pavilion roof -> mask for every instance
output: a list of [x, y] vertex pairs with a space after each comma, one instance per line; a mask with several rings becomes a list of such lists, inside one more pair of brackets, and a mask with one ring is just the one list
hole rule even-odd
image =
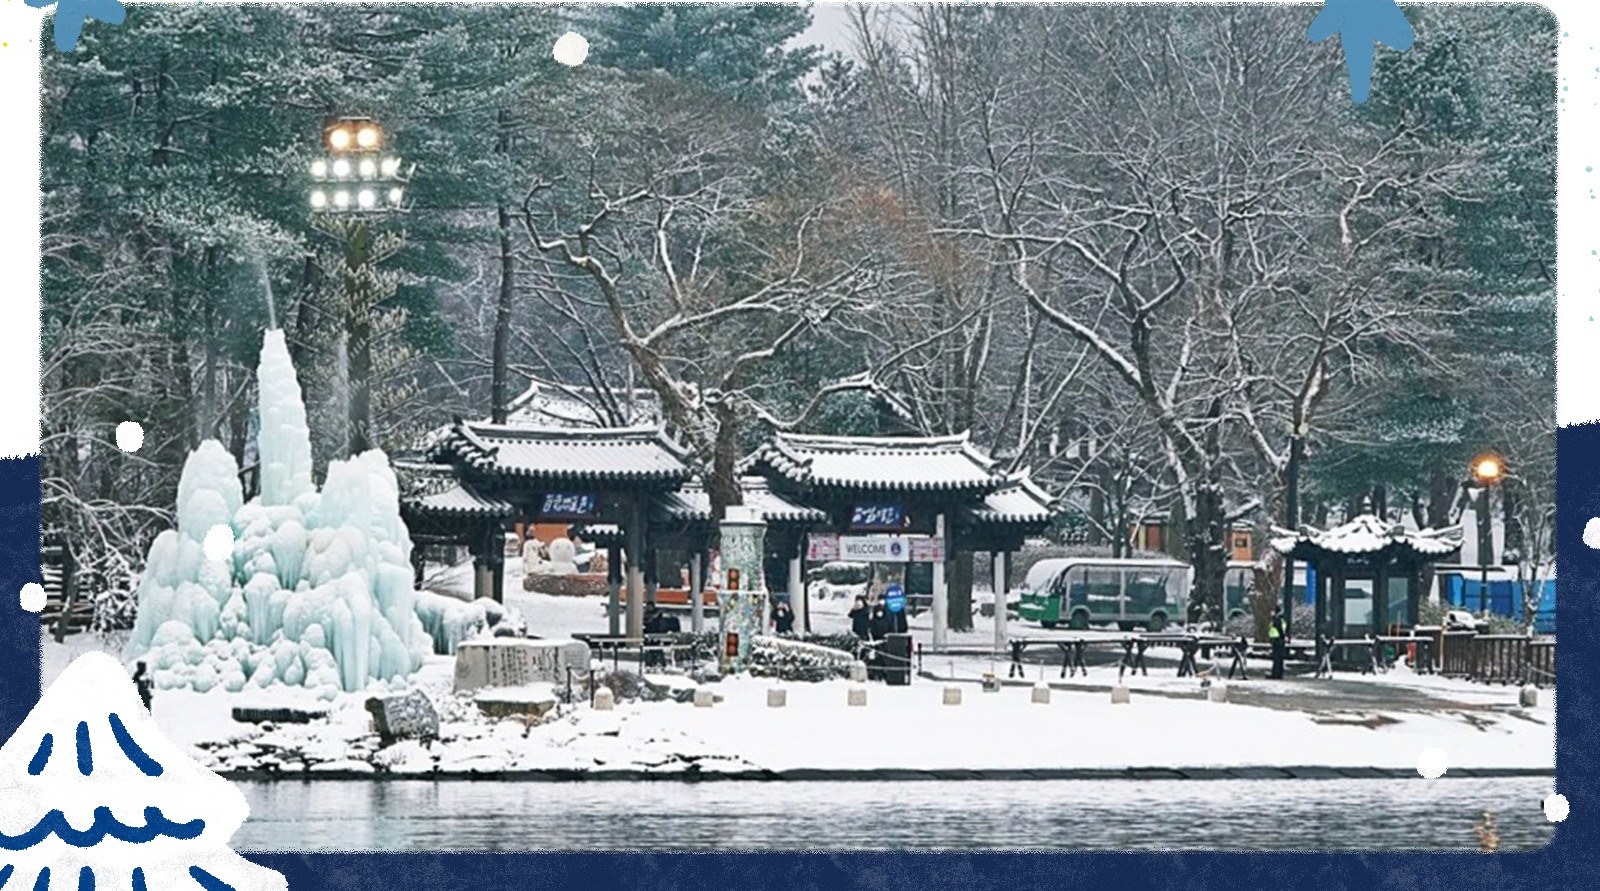
[[1304, 527], [1297, 531], [1274, 527], [1270, 544], [1276, 551], [1295, 558], [1311, 560], [1330, 555], [1370, 557], [1383, 555], [1390, 559], [1399, 558], [1428, 561], [1437, 560], [1459, 551], [1462, 545], [1461, 526], [1433, 529], [1412, 530], [1400, 524], [1391, 524], [1374, 515], [1365, 514], [1341, 525], [1326, 530]]
[[973, 446], [967, 433], [934, 437], [864, 437], [807, 435], [780, 433], [759, 448], [746, 462], [749, 468], [782, 478], [798, 486], [874, 491], [952, 491], [987, 494], [1003, 487], [1008, 478], [996, 468], [995, 461]]
[[[796, 504], [770, 491], [766, 479], [748, 475], [740, 480], [744, 505], [755, 509], [761, 518], [770, 523], [819, 523], [828, 520], [826, 512], [817, 508]], [[686, 483], [676, 491], [665, 493], [657, 499], [656, 510], [658, 517], [678, 522], [708, 522], [712, 520], [711, 499], [700, 480], [696, 479]]]
[[1042, 525], [1049, 522], [1060, 505], [1060, 500], [1043, 489], [1034, 482], [1027, 469], [1010, 476], [1003, 487], [986, 495], [982, 505], [971, 510], [972, 519], [981, 524], [1013, 524]]
[[497, 518], [511, 516], [515, 510], [509, 502], [483, 495], [467, 482], [458, 479], [450, 465], [443, 465], [396, 461], [394, 467], [401, 489], [401, 505], [408, 512], [456, 517]]
[[616, 484], [677, 485], [690, 477], [688, 453], [659, 428], [569, 428], [509, 426], [477, 422], [458, 422], [430, 448], [431, 459], [463, 464], [483, 475], [515, 478], [559, 484]]

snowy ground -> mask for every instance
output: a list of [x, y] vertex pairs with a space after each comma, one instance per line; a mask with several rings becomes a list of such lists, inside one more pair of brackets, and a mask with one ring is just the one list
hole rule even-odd
[[[1423, 748], [1441, 748], [1454, 768], [1552, 768], [1554, 761], [1554, 693], [1543, 690], [1538, 708], [1518, 709], [1515, 690], [1398, 671], [1381, 676], [1342, 674], [1330, 682], [1305, 678], [1271, 681], [1260, 676], [1231, 686], [1229, 704], [1208, 702], [1196, 678], [1177, 678], [1171, 662], [1152, 653], [1149, 676], [1128, 676], [1133, 702], [1114, 706], [1107, 691], [1118, 679], [1114, 665], [1093, 665], [1087, 677], [1059, 679], [1059, 663], [1028, 665], [1026, 679], [989, 694], [972, 682], [991, 670], [1004, 679], [1008, 664], [985, 657], [939, 657], [922, 666], [945, 681], [919, 678], [906, 687], [867, 684], [868, 706], [847, 706], [848, 681], [786, 684], [787, 707], [767, 707], [768, 679], [734, 678], [706, 685], [722, 698], [712, 709], [674, 702], [623, 702], [610, 712], [574, 705], [540, 722], [485, 718], [469, 699], [451, 694], [452, 657], [431, 657], [412, 682], [432, 698], [443, 717], [440, 740], [430, 744], [408, 741], [381, 749], [364, 706], [366, 694], [341, 694], [331, 703], [319, 703], [311, 691], [286, 686], [242, 693], [159, 691], [154, 716], [167, 735], [214, 768], [243, 771], [379, 771], [402, 775], [539, 770], [743, 771], [752, 769], [1225, 767], [1303, 765], [1412, 768]], [[607, 629], [602, 599], [525, 594], [517, 577], [507, 577], [507, 604], [521, 612], [530, 632], [541, 637]], [[232, 721], [231, 710], [240, 705], [328, 707], [328, 717], [312, 724], [254, 725]], [[814, 631], [848, 631], [848, 597], [812, 601]], [[63, 646], [44, 638], [45, 683], [96, 639], [80, 635]], [[431, 590], [463, 594], [470, 577], [458, 567], [428, 579]], [[988, 646], [993, 620], [979, 618], [978, 631], [952, 635], [952, 645]], [[1030, 686], [1043, 679], [1054, 688], [1048, 706], [1030, 702]], [[950, 681], [962, 687], [962, 705], [942, 705], [942, 688]], [[912, 634], [925, 643], [930, 637], [927, 613], [911, 619]], [[1013, 621], [1011, 632], [1040, 638], [1049, 634]], [[694, 686], [686, 676], [659, 678], [675, 687]]]
[[[767, 708], [768, 680], [740, 678], [708, 685], [723, 700], [710, 709], [674, 702], [623, 702], [611, 713], [580, 706], [531, 727], [520, 719], [490, 720], [450, 691], [451, 659], [433, 658], [415, 681], [438, 705], [444, 718], [440, 740], [430, 745], [407, 741], [381, 750], [360, 695], [340, 695], [324, 722], [263, 727], [231, 721], [233, 706], [313, 705], [312, 697], [295, 687], [240, 694], [163, 691], [155, 699], [155, 717], [165, 732], [213, 768], [246, 771], [388, 771], [398, 774], [566, 769], [701, 771], [765, 769], [1195, 767], [1301, 765], [1410, 768], [1425, 747], [1444, 750], [1452, 767], [1543, 768], [1553, 766], [1553, 701], [1529, 710], [1514, 708], [1508, 690], [1448, 690], [1436, 709], [1322, 708], [1312, 682], [1252, 681], [1232, 689], [1295, 700], [1296, 707], [1207, 702], [1192, 679], [1157, 677], [1134, 679], [1132, 703], [1114, 706], [1105, 691], [1057, 686], [1048, 705], [1030, 703], [1030, 685], [1008, 686], [993, 694], [965, 683], [961, 706], [942, 705], [943, 684], [920, 679], [903, 688], [869, 684], [867, 707], [847, 706], [848, 681], [786, 685], [787, 707]], [[1389, 681], [1357, 681], [1380, 689], [1394, 686]], [[691, 683], [681, 676], [662, 680], [679, 686]]]

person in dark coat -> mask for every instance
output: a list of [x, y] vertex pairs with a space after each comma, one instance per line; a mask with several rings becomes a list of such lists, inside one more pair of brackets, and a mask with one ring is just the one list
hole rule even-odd
[[787, 601], [779, 599], [773, 607], [773, 619], [775, 632], [780, 635], [792, 634], [795, 616]]
[[147, 711], [151, 710], [153, 695], [152, 683], [147, 671], [147, 664], [143, 660], [136, 663], [132, 679], [135, 683], [137, 692]]
[[906, 609], [901, 609], [900, 611], [888, 613], [889, 625], [889, 629], [890, 633], [907, 633], [909, 628]]
[[872, 605], [869, 620], [869, 639], [876, 641], [884, 640], [893, 627], [890, 616], [883, 604], [879, 602]]
[[870, 610], [864, 597], [858, 595], [854, 601], [854, 605], [848, 614], [852, 624], [852, 631], [857, 638], [865, 640], [869, 638], [870, 632]]
[[1284, 675], [1284, 665], [1286, 656], [1287, 638], [1281, 608], [1274, 610], [1268, 630], [1268, 638], [1271, 649], [1272, 665], [1270, 677], [1274, 679], [1282, 679]]
[[667, 632], [664, 614], [656, 604], [650, 602], [644, 609], [643, 633], [648, 634], [662, 634]]

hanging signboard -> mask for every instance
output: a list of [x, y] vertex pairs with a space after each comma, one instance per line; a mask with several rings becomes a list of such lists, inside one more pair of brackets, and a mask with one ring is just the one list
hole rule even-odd
[[936, 563], [945, 561], [945, 543], [943, 537], [917, 537], [910, 539], [910, 561], [921, 563]]
[[904, 514], [903, 505], [896, 503], [872, 503], [868, 504], [858, 504], [853, 507], [850, 528], [854, 530], [896, 530], [904, 528]]
[[825, 563], [839, 560], [839, 536], [835, 534], [810, 534], [807, 538], [807, 561], [811, 563]]
[[909, 558], [909, 542], [904, 536], [878, 535], [876, 536], [840, 536], [839, 543], [840, 560], [848, 562], [906, 562]]
[[545, 493], [539, 516], [546, 519], [569, 519], [578, 520], [595, 518], [597, 505], [596, 496], [592, 493]]
[[807, 539], [807, 562], [822, 563], [838, 561], [852, 562], [917, 563], [942, 562], [945, 558], [944, 541], [940, 538], [925, 536], [898, 536], [886, 535], [844, 536], [832, 534], [810, 534]]

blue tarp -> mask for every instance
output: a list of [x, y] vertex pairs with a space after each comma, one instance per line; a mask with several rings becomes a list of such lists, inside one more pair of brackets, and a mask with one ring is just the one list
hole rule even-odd
[[[1486, 589], [1481, 579], [1458, 573], [1440, 573], [1438, 577], [1442, 599], [1449, 604], [1478, 613], [1486, 612], [1509, 617], [1521, 621], [1521, 584], [1515, 580], [1490, 580]], [[1544, 580], [1539, 606], [1535, 616], [1535, 632], [1551, 634], [1555, 633], [1555, 579]]]

